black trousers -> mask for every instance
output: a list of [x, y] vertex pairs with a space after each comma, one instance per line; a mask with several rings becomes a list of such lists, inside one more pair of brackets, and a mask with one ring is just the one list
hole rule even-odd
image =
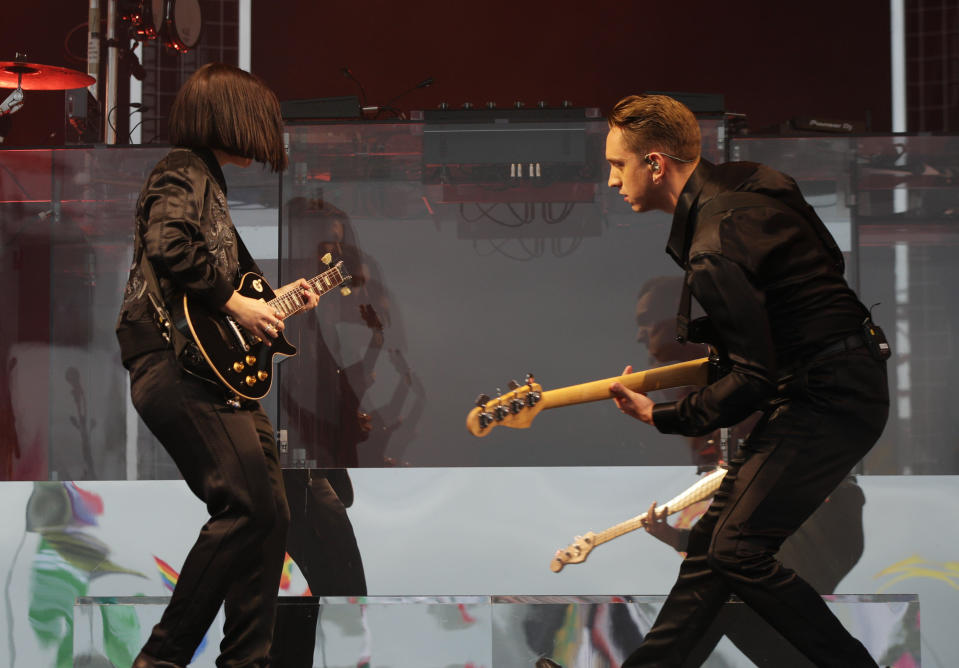
[[153, 660], [186, 666], [222, 604], [225, 610], [224, 635], [216, 665], [226, 668], [269, 666], [269, 654], [289, 516], [273, 428], [263, 409], [255, 402], [246, 402], [240, 409], [228, 406], [223, 395], [213, 386], [182, 371], [169, 350], [142, 355], [130, 364], [132, 401], [142, 419], [172, 457], [190, 490], [206, 504], [210, 517], [184, 561], [171, 600], [140, 654], [148, 667]]
[[888, 416], [888, 387], [884, 362], [877, 362], [862, 348], [818, 361], [801, 371], [769, 408], [730, 464], [730, 468], [707, 513], [694, 525], [681, 571], [654, 625], [639, 648], [623, 663], [623, 668], [681, 666], [731, 594], [736, 594], [817, 666], [852, 668], [877, 666], [860, 642], [850, 635], [811, 586], [775, 558], [780, 546], [819, 506], [879, 438]]

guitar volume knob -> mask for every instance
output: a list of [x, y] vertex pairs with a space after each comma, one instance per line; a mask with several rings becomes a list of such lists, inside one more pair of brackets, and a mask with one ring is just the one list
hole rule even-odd
[[237, 373], [242, 373], [245, 367], [244, 363], [240, 361], [236, 361], [233, 365], [233, 370]]
[[249, 386], [251, 387], [255, 385], [257, 381], [255, 376], [251, 375], [247, 375], [245, 379], [245, 383]]
[[267, 380], [269, 376], [268, 372], [264, 370], [261, 370], [257, 372], [257, 378], [261, 381], [265, 381]]
[[252, 355], [247, 355], [245, 359], [247, 365], [251, 366], [255, 365], [256, 361], [256, 358]]

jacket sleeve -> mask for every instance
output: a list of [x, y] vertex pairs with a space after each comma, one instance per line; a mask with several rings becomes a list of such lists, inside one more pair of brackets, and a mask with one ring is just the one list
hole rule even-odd
[[695, 436], [703, 435], [719, 427], [736, 424], [759, 408], [775, 392], [776, 355], [765, 307], [764, 294], [753, 283], [740, 265], [717, 253], [702, 253], [690, 261], [692, 291], [713, 322], [728, 352], [732, 368], [731, 372], [717, 381], [688, 395], [679, 401], [657, 404], [653, 411], [654, 424], [661, 432]]
[[233, 293], [233, 280], [218, 269], [207, 246], [200, 227], [200, 220], [203, 210], [206, 180], [203, 176], [189, 169], [162, 171], [147, 188], [142, 204], [145, 221], [144, 248], [147, 257], [157, 269], [158, 275], [166, 276], [185, 292], [201, 300], [210, 309], [217, 310], [223, 306]]

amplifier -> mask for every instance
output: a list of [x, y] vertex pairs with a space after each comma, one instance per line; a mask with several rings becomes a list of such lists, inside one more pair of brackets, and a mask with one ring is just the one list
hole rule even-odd
[[282, 101], [280, 105], [282, 118], [286, 120], [328, 119], [356, 119], [361, 117], [359, 98], [355, 96], [303, 99]]

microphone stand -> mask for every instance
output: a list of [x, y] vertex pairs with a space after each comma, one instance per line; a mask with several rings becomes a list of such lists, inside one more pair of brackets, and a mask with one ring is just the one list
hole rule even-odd
[[432, 85], [434, 81], [432, 77], [428, 78], [405, 90], [392, 98], [384, 105], [373, 105], [360, 107], [363, 114], [371, 113], [374, 120], [382, 111], [388, 111], [392, 113], [400, 119], [405, 119], [405, 115], [394, 107], [393, 103], [412, 92], [418, 89], [428, 87]]

